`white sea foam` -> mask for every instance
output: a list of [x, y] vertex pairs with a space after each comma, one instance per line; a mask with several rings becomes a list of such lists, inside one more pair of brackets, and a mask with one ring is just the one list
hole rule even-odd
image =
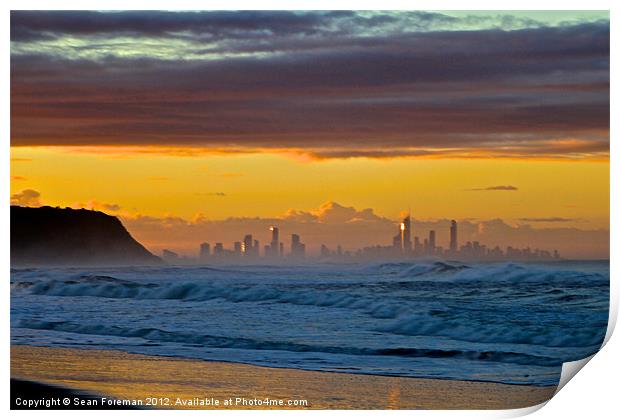
[[554, 263], [545, 265], [527, 264], [465, 264], [454, 262], [403, 263], [365, 265], [286, 267], [181, 267], [102, 269], [47, 269], [11, 270], [12, 342], [114, 348], [152, 354], [173, 355], [289, 367], [395, 375], [436, 377], [516, 383], [549, 384], [558, 380], [561, 362], [582, 358], [596, 351], [605, 334], [609, 293], [609, 273], [605, 264]]

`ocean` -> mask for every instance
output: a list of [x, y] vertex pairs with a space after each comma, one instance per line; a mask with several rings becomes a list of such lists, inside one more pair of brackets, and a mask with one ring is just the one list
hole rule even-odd
[[121, 267], [117, 268], [35, 268], [11, 270], [11, 344], [94, 349], [112, 349], [148, 355], [171, 356], [321, 371], [537, 385], [555, 385], [559, 380], [562, 363], [590, 356], [598, 350], [606, 333], [609, 303], [609, 262], [557, 261], [546, 263], [470, 263], [430, 261], [374, 264], [319, 264], [297, 265]]

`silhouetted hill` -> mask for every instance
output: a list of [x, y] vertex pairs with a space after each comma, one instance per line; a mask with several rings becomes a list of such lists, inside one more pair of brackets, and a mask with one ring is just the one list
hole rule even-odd
[[160, 258], [153, 255], [132, 237], [117, 218], [98, 211], [79, 209], [44, 207], [36, 208], [11, 206], [11, 265], [18, 265], [137, 265], [162, 263]]

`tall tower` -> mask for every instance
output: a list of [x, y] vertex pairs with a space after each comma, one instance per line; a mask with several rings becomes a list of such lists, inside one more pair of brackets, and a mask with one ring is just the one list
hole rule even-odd
[[270, 252], [273, 257], [278, 257], [280, 253], [279, 246], [279, 228], [275, 226], [270, 226], [270, 230], [272, 234], [270, 245]]
[[450, 252], [452, 255], [456, 255], [458, 247], [457, 230], [457, 222], [454, 220], [451, 221], [450, 232]]
[[423, 252], [422, 245], [420, 242], [420, 238], [417, 236], [415, 236], [414, 239], [414, 252], [417, 254], [422, 254]]
[[245, 235], [244, 239], [241, 245], [241, 253], [245, 256], [250, 256], [252, 255], [253, 245], [253, 238], [251, 234], [246, 234], [248, 235]]
[[291, 256], [295, 258], [303, 258], [305, 255], [305, 244], [301, 243], [299, 234], [292, 234], [291, 237]]
[[399, 226], [399, 233], [393, 237], [393, 249], [397, 255], [402, 253], [402, 232], [404, 229], [402, 222]]
[[402, 220], [401, 225], [401, 244], [402, 250], [406, 253], [411, 253], [412, 248], [411, 237], [411, 221], [410, 214], [406, 214], [408, 215]]
[[430, 254], [434, 254], [436, 250], [436, 235], [435, 230], [430, 230], [429, 235], [428, 245], [429, 251]]
[[208, 259], [210, 255], [210, 244], [205, 242], [200, 245], [200, 259], [203, 260]]

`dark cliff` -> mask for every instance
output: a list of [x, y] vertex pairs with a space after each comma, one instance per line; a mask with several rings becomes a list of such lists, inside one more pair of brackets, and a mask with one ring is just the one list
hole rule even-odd
[[133, 238], [117, 218], [98, 211], [47, 207], [34, 208], [15, 206], [11, 206], [10, 220], [11, 238], [11, 265], [20, 265], [133, 265], [158, 264], [162, 261], [152, 254]]

